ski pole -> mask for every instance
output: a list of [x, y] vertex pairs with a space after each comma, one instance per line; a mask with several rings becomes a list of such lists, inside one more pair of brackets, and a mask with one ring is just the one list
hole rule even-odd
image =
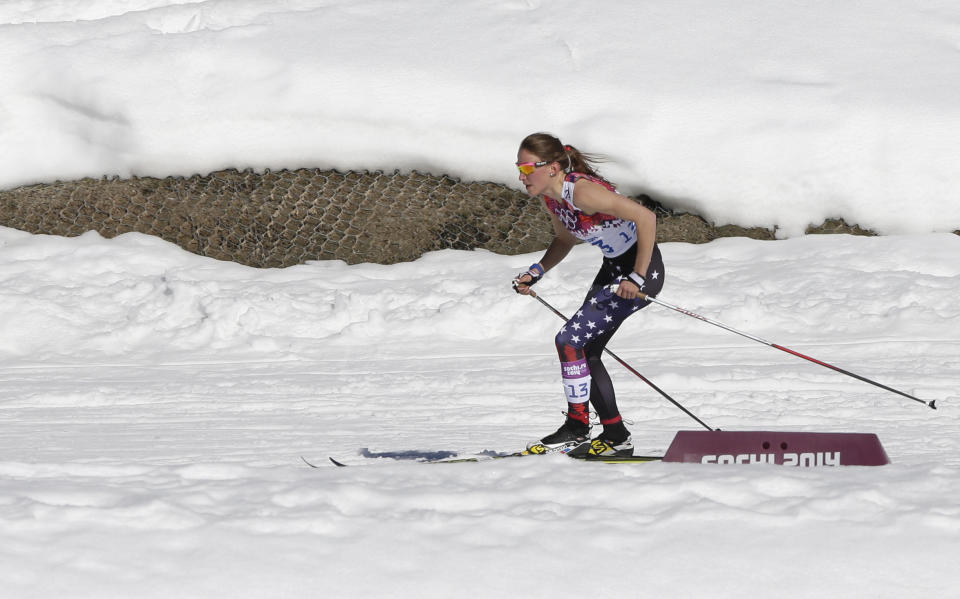
[[[721, 430], [712, 428], [661, 389], [651, 381], [631, 366], [609, 349], [605, 347], [604, 351], [629, 371], [636, 376], [698, 423], [708, 430]], [[565, 321], [569, 319], [566, 316], [540, 297], [531, 289], [529, 295], [534, 298], [558, 316]]]
[[733, 333], [782, 351], [848, 376], [926, 405], [932, 409], [936, 409], [935, 400], [927, 402], [914, 396], [825, 362], [780, 345], [741, 331], [729, 326], [658, 299], [641, 292], [639, 296], [643, 299], [660, 305], [667, 308], [716, 326]]

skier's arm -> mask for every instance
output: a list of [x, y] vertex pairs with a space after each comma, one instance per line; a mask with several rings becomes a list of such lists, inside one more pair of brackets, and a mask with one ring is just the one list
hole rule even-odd
[[[634, 274], [644, 277], [651, 262], [656, 238], [656, 214], [641, 204], [591, 181], [581, 179], [577, 181], [574, 193], [576, 206], [587, 213], [604, 213], [634, 222], [637, 230], [637, 256], [634, 266]], [[634, 277], [630, 277], [629, 282], [622, 282], [617, 292], [619, 296], [629, 299], [635, 299], [640, 291], [639, 284], [634, 282]]]
[[[530, 270], [519, 274], [513, 281], [513, 287], [519, 293], [525, 295], [530, 294], [530, 286], [538, 281], [542, 274], [550, 270], [562, 261], [579, 241], [576, 237], [571, 234], [560, 222], [556, 214], [550, 213], [554, 230], [554, 237], [541, 259], [537, 264], [531, 266]], [[536, 274], [537, 265], [543, 270]]]
[[551, 213], [551, 218], [554, 231], [554, 238], [539, 262], [544, 269], [545, 272], [550, 270], [558, 264], [568, 255], [570, 251], [579, 241], [576, 237], [571, 234], [561, 223], [556, 215]]

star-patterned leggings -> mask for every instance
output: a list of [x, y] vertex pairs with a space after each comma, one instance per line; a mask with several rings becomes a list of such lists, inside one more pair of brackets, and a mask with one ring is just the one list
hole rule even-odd
[[[614, 425], [622, 420], [617, 405], [612, 382], [601, 360], [603, 349], [627, 317], [648, 305], [650, 301], [622, 299], [609, 289], [610, 285], [633, 270], [637, 250], [635, 245], [631, 250], [616, 258], [604, 258], [603, 263], [582, 305], [560, 330], [556, 337], [556, 345], [560, 360], [565, 394], [570, 407], [569, 416], [586, 418], [585, 404], [589, 400], [603, 425]], [[642, 291], [655, 297], [663, 287], [665, 272], [659, 247], [655, 246]]]

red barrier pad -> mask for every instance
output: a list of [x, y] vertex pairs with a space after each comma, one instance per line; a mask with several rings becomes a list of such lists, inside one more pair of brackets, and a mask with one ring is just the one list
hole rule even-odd
[[717, 464], [775, 464], [801, 467], [854, 465], [863, 466], [875, 466], [888, 464], [889, 460], [877, 436], [871, 433], [828, 433], [749, 431], [678, 431], [663, 459], [664, 462], [706, 463]]

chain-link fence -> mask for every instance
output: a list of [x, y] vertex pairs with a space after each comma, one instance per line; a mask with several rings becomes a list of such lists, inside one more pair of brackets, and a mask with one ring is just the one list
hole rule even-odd
[[[484, 249], [503, 254], [527, 253], [546, 248], [552, 237], [552, 227], [539, 202], [518, 191], [495, 183], [469, 182], [417, 173], [345, 172], [301, 169], [262, 172], [227, 170], [205, 176], [156, 178], [92, 179], [27, 186], [0, 192], [0, 224], [33, 233], [75, 236], [94, 229], [107, 238], [133, 231], [157, 236], [197, 254], [259, 267], [284, 267], [310, 260], [340, 259], [350, 263], [371, 262], [387, 264], [416, 259], [425, 252], [442, 249]], [[694, 215], [672, 215], [655, 206], [658, 212], [658, 240], [700, 242], [731, 234], [772, 239], [772, 233], [764, 229], [714, 228]]]

